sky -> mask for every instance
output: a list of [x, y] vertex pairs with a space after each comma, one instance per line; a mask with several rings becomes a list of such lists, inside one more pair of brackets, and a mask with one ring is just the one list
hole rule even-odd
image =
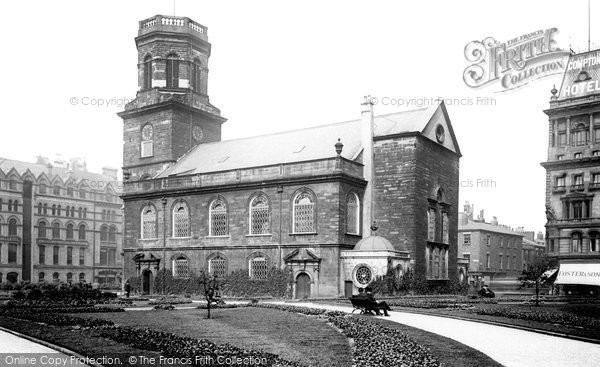
[[[447, 108], [463, 156], [460, 161], [460, 203], [474, 203], [476, 212], [484, 208], [486, 220], [496, 216], [501, 224], [537, 231], [544, 231], [545, 170], [539, 164], [547, 159], [548, 118], [542, 111], [549, 107], [550, 89], [560, 86], [561, 75], [548, 77], [509, 92], [498, 93], [492, 88], [470, 88], [463, 82], [463, 72], [469, 65], [463, 51], [469, 42], [491, 37], [501, 42], [541, 29], [558, 28], [557, 41], [559, 48], [586, 51], [588, 38], [587, 1], [513, 1], [493, 2], [471, 1], [299, 1], [222, 1], [176, 0], [174, 9], [173, 0], [25, 1], [0, 3], [3, 56], [0, 60], [0, 69], [6, 71], [0, 101], [3, 112], [0, 157], [33, 162], [37, 156], [85, 157], [90, 169], [98, 172], [102, 166], [122, 167], [122, 120], [115, 114], [123, 109], [123, 104], [134, 98], [137, 88], [137, 53], [134, 41], [140, 21], [157, 14], [187, 16], [207, 27], [212, 50], [209, 66], [208, 93], [212, 102], [228, 120], [223, 126], [222, 139], [233, 139], [360, 118], [360, 103], [363, 95], [377, 96], [376, 115], [420, 107], [416, 103], [439, 97], [448, 98]], [[600, 29], [591, 25], [592, 48], [600, 45]], [[592, 1], [591, 19], [600, 18], [600, 2]]]

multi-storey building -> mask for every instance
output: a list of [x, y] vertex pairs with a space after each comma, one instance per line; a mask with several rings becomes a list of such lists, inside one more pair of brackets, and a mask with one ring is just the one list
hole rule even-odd
[[492, 222], [486, 223], [482, 210], [477, 219], [473, 219], [473, 207], [466, 203], [463, 212], [459, 213], [458, 238], [458, 255], [469, 261], [469, 283], [475, 285], [482, 281], [488, 283], [500, 279], [515, 279], [520, 276], [523, 268], [522, 261], [522, 240], [524, 235], [498, 223], [497, 218], [493, 217]]
[[562, 284], [562, 290], [568, 293], [597, 292], [600, 283], [600, 182], [600, 50], [570, 55], [560, 89], [553, 88], [549, 108], [544, 111], [549, 119], [548, 152], [547, 161], [541, 164], [546, 170], [546, 178], [547, 252], [558, 259], [560, 268], [556, 284]]
[[419, 276], [441, 283], [457, 276], [456, 248], [459, 148], [444, 105], [375, 117], [370, 99], [363, 101], [361, 119], [307, 129], [221, 142], [221, 126], [226, 120], [210, 102], [207, 92], [208, 62], [211, 46], [207, 38], [207, 28], [188, 18], [158, 15], [141, 21], [137, 38], [139, 87], [136, 98], [119, 115], [124, 121], [124, 195], [125, 217], [124, 266], [126, 278], [140, 276], [143, 292], [152, 292], [154, 276], [163, 267], [177, 277], [187, 277], [190, 273], [205, 270], [217, 276], [242, 269], [254, 278], [264, 278], [271, 267], [291, 269], [295, 298], [348, 295], [393, 267], [399, 274], [411, 268]]
[[117, 169], [105, 168], [103, 174], [89, 173], [80, 160], [74, 159], [69, 162], [56, 161], [52, 164], [40, 157], [36, 163], [31, 163], [1, 158], [0, 165], [0, 281], [14, 283], [22, 280], [34, 282], [47, 281], [77, 282], [118, 284], [122, 277], [121, 247], [122, 243], [122, 202], [118, 196]]
[[522, 254], [523, 262], [523, 270], [526, 270], [530, 264], [532, 264], [536, 258], [544, 255], [546, 251], [546, 246], [544, 236], [542, 232], [538, 232], [534, 238], [534, 231], [529, 231], [517, 230], [524, 235], [523, 242], [523, 256]]

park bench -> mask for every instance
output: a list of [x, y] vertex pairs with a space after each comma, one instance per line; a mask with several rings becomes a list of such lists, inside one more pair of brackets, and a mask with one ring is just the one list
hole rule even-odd
[[369, 299], [364, 299], [353, 297], [348, 298], [351, 302], [351, 303], [354, 308], [352, 311], [352, 313], [357, 310], [360, 310], [360, 314], [366, 314], [372, 312], [370, 311], [375, 311], [375, 313], [378, 313], [373, 304]]

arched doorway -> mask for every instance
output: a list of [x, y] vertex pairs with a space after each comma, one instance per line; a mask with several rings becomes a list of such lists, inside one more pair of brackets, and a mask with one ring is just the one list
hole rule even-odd
[[297, 276], [296, 283], [296, 298], [299, 299], [309, 298], [311, 294], [311, 281], [309, 276], [306, 273], [302, 273]]
[[151, 270], [147, 269], [143, 271], [142, 276], [142, 293], [146, 295], [151, 294], [152, 285], [153, 277]]

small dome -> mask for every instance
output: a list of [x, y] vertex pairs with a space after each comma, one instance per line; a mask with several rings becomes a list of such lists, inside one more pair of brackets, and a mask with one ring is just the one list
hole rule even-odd
[[393, 245], [386, 239], [382, 237], [376, 236], [369, 236], [371, 237], [364, 238], [357, 243], [354, 248], [355, 251], [395, 251]]

